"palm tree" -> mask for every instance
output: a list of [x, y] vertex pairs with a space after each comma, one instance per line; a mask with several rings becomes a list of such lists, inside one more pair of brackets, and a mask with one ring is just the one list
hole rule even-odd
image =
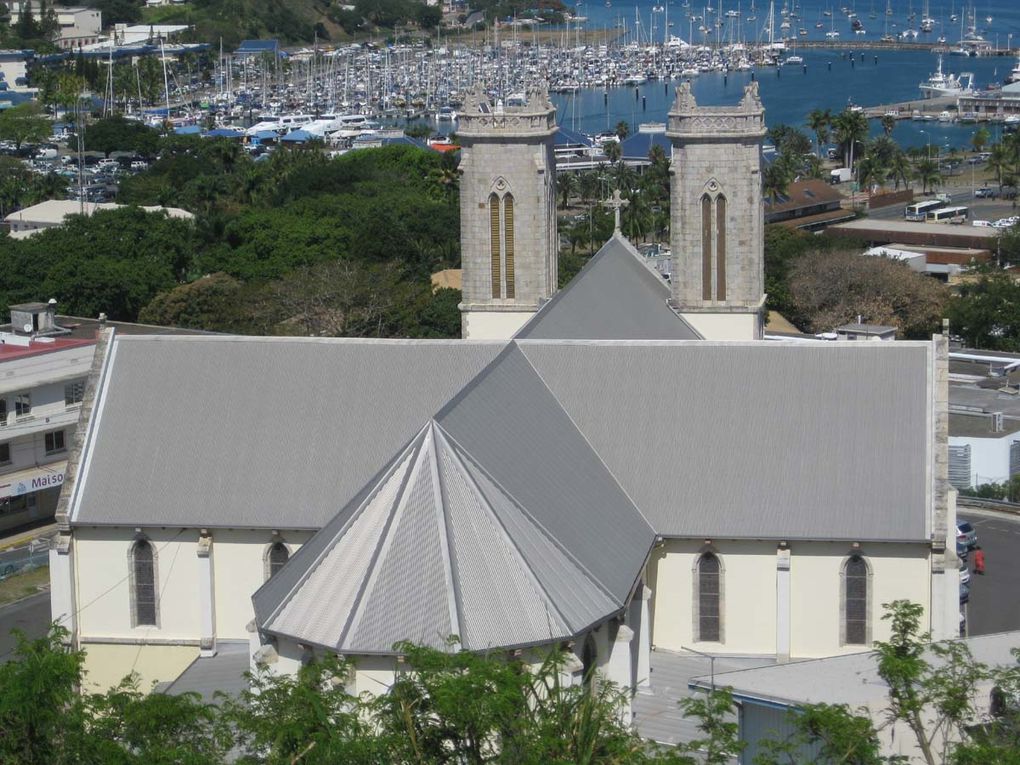
[[788, 168], [784, 163], [777, 161], [765, 165], [762, 172], [763, 194], [773, 205], [782, 196], [786, 194], [791, 179]]
[[887, 168], [877, 156], [865, 156], [858, 164], [857, 170], [859, 186], [863, 189], [867, 189], [870, 197], [870, 190], [873, 186], [883, 184], [887, 176]]
[[832, 115], [830, 109], [814, 109], [808, 114], [807, 124], [808, 128], [815, 134], [816, 140], [817, 150], [820, 156], [822, 142], [826, 142], [829, 138], [832, 121]]
[[881, 117], [880, 122], [885, 135], [890, 137], [896, 125], [896, 119], [892, 115], [886, 114]]
[[1001, 192], [1004, 179], [1009, 174], [1011, 164], [1010, 159], [1010, 152], [1004, 144], [1000, 143], [992, 146], [987, 166], [995, 175], [998, 186]]
[[863, 112], [846, 109], [832, 121], [836, 132], [836, 139], [843, 148], [843, 153], [847, 167], [853, 170], [855, 144], [861, 143], [868, 135], [868, 122]]
[[556, 184], [557, 190], [560, 196], [561, 208], [566, 209], [568, 205], [570, 197], [577, 191], [579, 184], [577, 177], [574, 173], [565, 172], [556, 176]]
[[894, 181], [896, 190], [898, 190], [901, 180], [905, 188], [909, 186], [909, 179], [912, 170], [912, 166], [904, 151], [898, 150], [890, 159], [888, 163], [888, 177]]
[[922, 181], [922, 194], [927, 193], [929, 185], [933, 189], [942, 182], [942, 178], [939, 172], [937, 161], [925, 159], [918, 163], [916, 172], [918, 180]]
[[630, 133], [630, 129], [627, 122], [621, 120], [616, 126], [614, 131], [621, 141], [627, 138]]

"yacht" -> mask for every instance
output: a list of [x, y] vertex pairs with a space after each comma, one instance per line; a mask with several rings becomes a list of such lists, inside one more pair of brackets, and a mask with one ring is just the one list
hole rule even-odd
[[457, 118], [457, 114], [453, 107], [448, 105], [445, 105], [440, 107], [436, 115], [436, 122], [454, 122]]
[[1008, 73], [1005, 79], [1005, 83], [1008, 84], [1018, 82], [1020, 82], [1020, 55], [1018, 55], [1017, 63], [1009, 74]]
[[939, 56], [937, 71], [924, 82], [919, 85], [923, 98], [933, 98], [943, 96], [955, 96], [968, 94], [973, 92], [973, 73], [962, 73], [958, 75], [943, 73], [941, 56]]

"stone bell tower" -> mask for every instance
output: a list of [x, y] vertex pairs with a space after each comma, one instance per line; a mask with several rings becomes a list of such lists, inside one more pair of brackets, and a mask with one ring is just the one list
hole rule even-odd
[[556, 132], [555, 111], [545, 91], [535, 90], [524, 96], [510, 96], [506, 102], [492, 102], [481, 90], [469, 95], [458, 118], [457, 136], [462, 148], [460, 194], [462, 272], [462, 336], [466, 339], [509, 339], [557, 289], [557, 260], [558, 244], [553, 136]]
[[674, 104], [668, 116], [667, 135], [672, 142], [671, 187], [671, 244], [674, 262], [671, 305], [708, 340], [760, 339], [762, 335], [764, 295], [763, 254], [764, 211], [762, 198], [761, 147], [765, 134], [764, 113], [756, 81], [749, 84], [737, 106], [707, 107], [698, 105], [686, 81], [677, 90]]

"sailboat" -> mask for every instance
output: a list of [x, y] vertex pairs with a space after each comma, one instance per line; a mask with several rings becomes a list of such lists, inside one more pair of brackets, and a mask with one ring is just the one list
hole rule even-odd
[[923, 13], [920, 25], [920, 31], [924, 33], [929, 33], [933, 31], [935, 25], [935, 21], [930, 14], [930, 9], [929, 0], [925, 0]]

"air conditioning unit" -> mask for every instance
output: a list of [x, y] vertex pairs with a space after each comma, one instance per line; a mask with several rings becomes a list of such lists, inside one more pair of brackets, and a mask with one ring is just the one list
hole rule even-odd
[[991, 414], [992, 422], [992, 426], [993, 432], [1002, 432], [1004, 428], [1003, 421], [1003, 412], [995, 412]]

